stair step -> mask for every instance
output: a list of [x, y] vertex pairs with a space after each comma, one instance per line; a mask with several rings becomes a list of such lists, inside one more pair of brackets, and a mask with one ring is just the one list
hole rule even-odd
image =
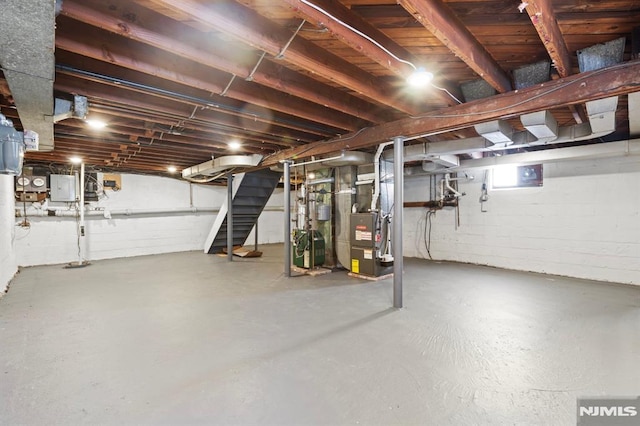
[[[232, 208], [233, 210], [233, 245], [243, 244], [255, 225], [267, 202], [271, 196], [280, 179], [281, 174], [268, 170], [261, 170], [259, 171], [246, 173], [243, 177], [239, 187], [234, 196]], [[210, 254], [220, 252], [223, 247], [226, 247], [227, 229], [227, 218], [225, 217], [222, 222], [218, 221], [215, 226], [219, 226], [214, 236], [209, 249], [207, 250]]]

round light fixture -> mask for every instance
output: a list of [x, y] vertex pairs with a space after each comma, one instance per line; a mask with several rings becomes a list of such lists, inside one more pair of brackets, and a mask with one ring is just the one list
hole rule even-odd
[[177, 170], [178, 169], [174, 166], [168, 166], [167, 169], [169, 173], [175, 173]]
[[98, 130], [103, 129], [106, 127], [106, 123], [104, 121], [93, 119], [87, 119], [86, 121], [87, 125], [93, 129], [94, 129]]
[[418, 67], [412, 74], [408, 76], [407, 81], [408, 84], [413, 87], [424, 87], [428, 85], [432, 81], [434, 76], [431, 72], [427, 71], [422, 67]]
[[228, 143], [228, 145], [229, 149], [235, 151], [241, 148], [241, 143], [240, 142], [236, 140], [233, 140]]
[[82, 162], [82, 158], [75, 156], [74, 157], [70, 157], [69, 160], [72, 164], [81, 164]]

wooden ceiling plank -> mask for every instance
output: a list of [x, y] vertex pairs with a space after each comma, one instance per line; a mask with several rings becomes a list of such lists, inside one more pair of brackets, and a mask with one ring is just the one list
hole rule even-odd
[[[83, 5], [66, 0], [61, 13], [65, 16], [122, 36], [172, 53], [179, 56], [234, 75], [244, 79], [250, 75], [251, 69], [228, 57], [229, 53], [212, 45], [206, 50], [207, 54], [202, 50], [188, 44], [181, 42], [178, 38], [158, 33], [129, 22], [101, 13]], [[321, 84], [312, 79], [296, 75], [292, 72], [280, 69], [276, 66], [265, 63], [252, 76], [252, 81], [279, 91], [299, 97], [324, 106], [374, 123], [378, 123], [383, 121], [382, 117], [371, 104], [342, 92]], [[217, 87], [210, 91], [219, 95], [225, 87]]]
[[[225, 88], [210, 80], [187, 73], [185, 69], [180, 71], [171, 69], [154, 62], [147, 61], [144, 55], [125, 54], [115, 45], [111, 45], [104, 42], [99, 43], [85, 39], [80, 40], [60, 34], [56, 38], [56, 48], [102, 61], [185, 85], [212, 93], [220, 93]], [[248, 87], [250, 83], [240, 80], [235, 83], [225, 94], [231, 98], [263, 107], [272, 110], [341, 129], [356, 130], [353, 118], [347, 116], [343, 113], [319, 107], [315, 104], [298, 98], [284, 95], [280, 92], [264, 87], [257, 86], [252, 89]]]
[[[367, 35], [370, 39], [361, 35], [300, 0], [283, 0], [288, 4], [302, 17], [320, 27], [326, 28], [341, 41], [356, 51], [364, 55], [405, 80], [421, 62], [412, 54], [389, 37], [336, 0], [313, 0], [315, 5], [339, 20], [354, 28], [361, 33]], [[456, 105], [456, 101], [442, 91], [434, 91], [430, 93], [439, 98], [448, 105]], [[439, 79], [437, 86], [445, 85], [449, 91], [458, 91], [457, 86], [443, 79]], [[374, 40], [379, 45], [384, 46], [384, 50], [370, 40]], [[413, 66], [406, 63], [411, 62]]]
[[[175, 123], [180, 122], [188, 123], [192, 114], [193, 105], [184, 105], [188, 108], [177, 107], [175, 101], [160, 100], [150, 95], [137, 93], [133, 96], [121, 88], [114, 90], [105, 88], [103, 84], [94, 83], [90, 84], [86, 81], [71, 78], [58, 74], [55, 84], [56, 89], [64, 92], [78, 94], [109, 101], [150, 112], [156, 113], [163, 113], [175, 117]], [[296, 140], [309, 140], [307, 135], [288, 129], [279, 129], [276, 125], [265, 129], [265, 125], [249, 120], [238, 121], [234, 120], [227, 120], [216, 111], [202, 110], [198, 115], [197, 119], [232, 129], [242, 134], [249, 132], [254, 133], [254, 135], [263, 134], [267, 137], [271, 136], [280, 137], [286, 137]]]
[[455, 14], [440, 0], [398, 0], [398, 2], [455, 54], [460, 58], [481, 77], [500, 93], [508, 92], [512, 88], [510, 78], [478, 40], [473, 35]]
[[582, 73], [546, 83], [431, 112], [418, 117], [406, 118], [365, 129], [350, 135], [279, 152], [266, 158], [261, 165], [266, 167], [278, 164], [282, 160], [303, 158], [335, 152], [345, 149], [357, 149], [375, 145], [392, 140], [399, 136], [413, 138], [465, 128], [487, 121], [518, 116], [523, 114], [556, 108], [614, 96], [619, 96], [640, 90], [640, 61], [633, 61], [594, 71]]
[[274, 57], [278, 57], [282, 50], [286, 47], [282, 60], [299, 67], [328, 80], [337, 82], [341, 85], [377, 103], [381, 103], [409, 114], [419, 113], [419, 108], [399, 98], [395, 90], [370, 74], [363, 71], [356, 66], [329, 52], [320, 49], [312, 43], [300, 37], [291, 38], [291, 31], [277, 25], [248, 8], [233, 2], [213, 2], [205, 6], [193, 0], [183, 0], [179, 2], [168, 0], [153, 0], [153, 2], [187, 14], [193, 19], [207, 25], [211, 28], [229, 35]]

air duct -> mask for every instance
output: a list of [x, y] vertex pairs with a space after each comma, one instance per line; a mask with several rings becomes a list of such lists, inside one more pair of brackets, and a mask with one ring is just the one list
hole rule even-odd
[[40, 151], [49, 151], [54, 148], [53, 129], [53, 91], [54, 71], [55, 1], [27, 0], [2, 2], [2, 13], [0, 13], [0, 63], [11, 92], [23, 128], [37, 133]]
[[475, 125], [474, 127], [477, 133], [491, 142], [495, 145], [507, 146], [513, 144], [513, 136], [515, 131], [509, 123], [503, 120], [495, 120]]
[[219, 177], [227, 171], [236, 168], [246, 168], [258, 166], [263, 156], [259, 154], [253, 154], [251, 155], [235, 155], [219, 157], [197, 165], [187, 168], [182, 171], [182, 177], [187, 180], [197, 183], [204, 183], [212, 181]]

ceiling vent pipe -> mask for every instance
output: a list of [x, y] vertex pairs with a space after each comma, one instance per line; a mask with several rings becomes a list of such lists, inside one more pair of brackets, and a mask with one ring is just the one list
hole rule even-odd
[[[588, 122], [571, 126], [559, 127], [550, 112], [544, 111], [524, 115], [520, 118], [526, 130], [510, 134], [511, 142], [509, 149], [522, 148], [550, 144], [559, 144], [599, 138], [615, 132], [615, 113], [617, 106], [617, 96], [594, 101], [587, 102]], [[495, 144], [484, 137], [477, 137], [452, 141], [435, 142], [412, 145], [405, 147], [405, 161], [427, 161], [434, 162], [449, 155], [471, 154], [477, 152], [487, 152], [505, 148], [501, 143]], [[436, 172], [442, 170], [442, 162], [438, 161], [438, 166], [423, 166], [423, 170], [430, 172]], [[392, 152], [385, 153], [385, 158], [392, 159]], [[457, 167], [453, 163], [450, 167]], [[495, 125], [489, 128], [496, 129]], [[509, 133], [503, 131], [503, 135]]]
[[257, 166], [262, 159], [262, 155], [258, 154], [250, 155], [235, 155], [219, 157], [197, 165], [187, 168], [182, 171], [182, 177], [185, 179], [195, 183], [205, 183], [210, 182], [220, 177], [230, 170], [237, 168], [245, 168]]

